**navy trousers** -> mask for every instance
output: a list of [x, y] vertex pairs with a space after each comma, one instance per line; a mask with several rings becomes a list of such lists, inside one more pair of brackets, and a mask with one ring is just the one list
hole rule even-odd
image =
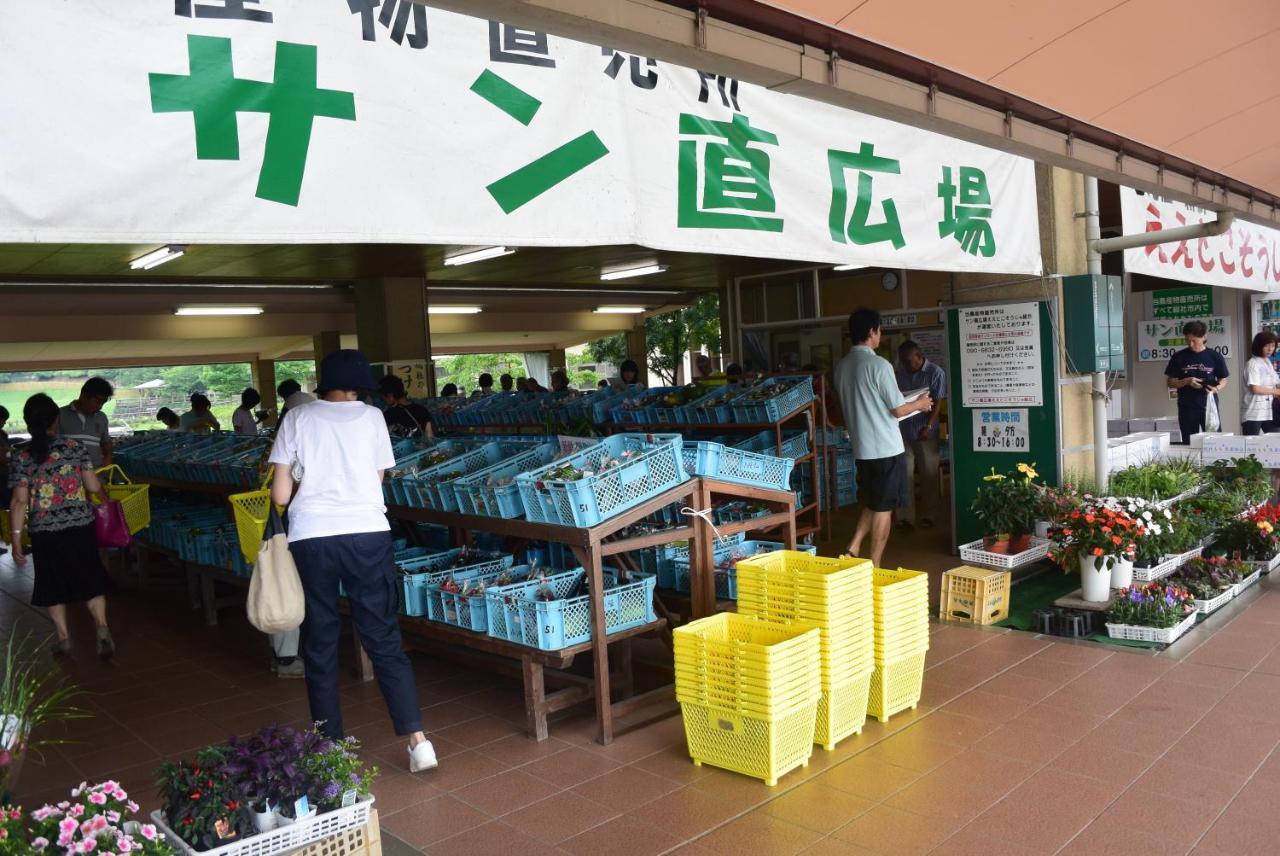
[[356, 633], [369, 657], [397, 735], [409, 735], [422, 730], [422, 720], [412, 666], [401, 645], [393, 549], [389, 531], [311, 538], [289, 544], [305, 594], [306, 617], [301, 628], [301, 654], [306, 668], [306, 681], [312, 719], [322, 723], [321, 732], [334, 740], [344, 736], [339, 694], [338, 651], [341, 622], [337, 606], [339, 580], [346, 592]]

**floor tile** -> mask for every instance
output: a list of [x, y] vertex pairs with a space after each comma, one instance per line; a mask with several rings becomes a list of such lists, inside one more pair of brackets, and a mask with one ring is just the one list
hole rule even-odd
[[492, 821], [474, 827], [430, 846], [427, 853], [445, 856], [491, 856], [496, 852], [512, 852], [530, 856], [555, 856], [559, 851], [524, 834], [519, 830], [500, 821]]
[[673, 848], [687, 840], [672, 834], [661, 824], [650, 823], [636, 817], [623, 815], [567, 840], [560, 845], [562, 849], [577, 856], [656, 856]]
[[422, 849], [492, 820], [489, 816], [450, 796], [444, 795], [390, 814], [379, 816], [383, 827], [412, 846]]
[[764, 813], [823, 835], [829, 834], [874, 807], [874, 802], [844, 792], [815, 780], [803, 784], [763, 805]]
[[570, 838], [619, 816], [627, 805], [623, 803], [612, 807], [583, 797], [573, 793], [560, 793], [504, 816], [503, 821], [527, 835], [547, 845], [557, 845]]
[[631, 808], [646, 804], [681, 788], [680, 783], [648, 771], [640, 764], [615, 769], [601, 776], [574, 787], [571, 792], [586, 799], [608, 806]]
[[939, 844], [960, 826], [960, 822], [947, 818], [921, 816], [886, 805], [876, 807], [835, 831], [833, 837], [877, 853], [901, 856], [926, 853]]
[[724, 801], [690, 786], [660, 798], [643, 806], [631, 810], [625, 815], [647, 823], [659, 826], [675, 838], [686, 841], [705, 833], [734, 817], [739, 811]]
[[492, 817], [500, 817], [557, 793], [562, 789], [557, 786], [519, 770], [509, 770], [492, 777], [482, 779], [470, 785], [453, 791], [453, 796]]
[[805, 827], [796, 825], [766, 813], [754, 813], [732, 821], [696, 841], [705, 853], [732, 856], [747, 853], [775, 856], [788, 856], [799, 853], [820, 839], [822, 834]]

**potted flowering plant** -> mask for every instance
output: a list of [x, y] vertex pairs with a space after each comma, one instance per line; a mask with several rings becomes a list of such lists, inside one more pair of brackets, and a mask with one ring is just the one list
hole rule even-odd
[[1030, 547], [1030, 538], [1035, 526], [1038, 504], [1037, 489], [1033, 482], [1038, 475], [1030, 464], [1019, 463], [1015, 471], [1005, 474], [997, 473], [993, 467], [991, 473], [983, 478], [983, 484], [979, 486], [971, 505], [972, 512], [984, 523], [984, 549], [990, 552], [1005, 554], [1022, 553]]
[[1048, 538], [1052, 528], [1070, 512], [1079, 508], [1081, 504], [1081, 499], [1075, 488], [1069, 484], [1059, 488], [1048, 485], [1036, 485], [1037, 496], [1035, 533], [1037, 537]]
[[211, 849], [237, 840], [245, 830], [244, 799], [241, 782], [225, 774], [224, 765], [227, 752], [225, 747], [212, 746], [201, 749], [193, 763], [184, 761], [166, 763], [160, 769], [157, 780], [159, 786], [163, 812], [170, 828], [198, 849]]
[[1082, 596], [1085, 601], [1106, 602], [1110, 597], [1112, 568], [1122, 561], [1130, 561], [1136, 550], [1136, 540], [1145, 534], [1145, 527], [1113, 503], [1108, 503], [1086, 496], [1084, 507], [1068, 514], [1062, 524], [1050, 533], [1053, 544], [1050, 555], [1068, 572], [1073, 565], [1079, 569], [1082, 579]]
[[43, 852], [84, 854], [97, 852], [126, 854], [139, 853], [145, 856], [171, 856], [178, 853], [154, 825], [132, 820], [140, 808], [117, 782], [109, 781], [91, 786], [83, 783], [71, 792], [71, 799], [33, 811], [24, 829], [18, 821], [21, 816], [21, 809], [6, 808], [4, 829], [6, 845], [17, 837], [20, 841], [13, 850], [0, 849], [0, 853], [30, 854]]
[[90, 714], [71, 704], [82, 692], [66, 684], [62, 676], [41, 653], [29, 634], [19, 635], [15, 629], [10, 634], [3, 653], [2, 674], [0, 678], [0, 799], [5, 799], [15, 786], [26, 752], [39, 752], [39, 747], [59, 742], [50, 740], [31, 740], [32, 733], [42, 724], [86, 718]]
[[1193, 559], [1170, 581], [1187, 590], [1195, 599], [1197, 610], [1204, 614], [1213, 612], [1231, 600], [1237, 586], [1248, 573], [1247, 565], [1223, 557]]
[[365, 768], [356, 751], [359, 747], [359, 741], [350, 737], [341, 741], [331, 742], [327, 750], [315, 752], [306, 759], [306, 770], [311, 783], [311, 791], [315, 796], [320, 811], [326, 811], [342, 807], [347, 794], [352, 794], [356, 800], [367, 798], [373, 781], [378, 772], [376, 767]]
[[[1183, 552], [1183, 545], [1185, 538], [1181, 535], [1182, 525], [1172, 510], [1166, 509], [1146, 509], [1143, 516], [1146, 532], [1136, 542], [1137, 547], [1134, 557], [1135, 565], [1145, 568], [1152, 568], [1162, 563], [1166, 558]], [[1151, 514], [1150, 518], [1145, 517], [1147, 513]]]
[[1162, 581], [1122, 589], [1109, 607], [1107, 613], [1107, 627], [1110, 637], [1138, 639], [1169, 644], [1194, 622], [1195, 600], [1189, 592], [1170, 582]]
[[1258, 517], [1261, 508], [1242, 519], [1232, 520], [1218, 530], [1214, 548], [1222, 553], [1242, 560], [1254, 562], [1268, 562], [1280, 552], [1280, 531], [1274, 523], [1265, 517]]

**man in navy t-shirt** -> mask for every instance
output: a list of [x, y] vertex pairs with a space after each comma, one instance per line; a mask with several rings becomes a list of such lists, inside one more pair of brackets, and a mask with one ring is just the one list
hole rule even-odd
[[1191, 434], [1204, 431], [1208, 396], [1217, 393], [1226, 387], [1229, 372], [1225, 359], [1221, 354], [1206, 347], [1207, 328], [1203, 321], [1189, 321], [1182, 330], [1188, 347], [1172, 355], [1165, 371], [1168, 388], [1177, 390], [1178, 415], [1183, 445], [1190, 445]]

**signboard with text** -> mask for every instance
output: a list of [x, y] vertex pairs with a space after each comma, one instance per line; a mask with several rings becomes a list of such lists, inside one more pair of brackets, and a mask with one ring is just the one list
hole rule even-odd
[[1213, 315], [1213, 292], [1211, 286], [1201, 286], [1178, 289], [1160, 289], [1152, 293], [1153, 316], [1158, 319], [1177, 318], [1193, 318]]
[[1028, 411], [1024, 409], [976, 409], [972, 411], [973, 425], [973, 451], [978, 452], [1020, 452], [1030, 449]]
[[172, 2], [76, 1], [0, 4], [0, 79], [21, 84], [0, 87], [0, 242], [133, 244], [322, 243], [569, 246], [642, 244], [653, 248], [877, 267], [1033, 274], [1042, 272], [1033, 161], [896, 122], [707, 72], [403, 0], [179, 0]]
[[[1230, 287], [1260, 291], [1280, 289], [1280, 230], [1258, 225], [1238, 218], [1224, 235], [1148, 246], [1124, 251], [1125, 271], [1212, 286]], [[1120, 191], [1123, 234], [1150, 232], [1216, 220], [1215, 212], [1121, 186]]]
[[960, 368], [964, 406], [981, 407], [1006, 405], [1041, 406], [1044, 398], [1041, 370], [1039, 303], [1026, 303], [959, 309]]
[[1230, 361], [1234, 356], [1231, 337], [1231, 316], [1210, 316], [1195, 318], [1160, 319], [1139, 322], [1137, 326], [1137, 357], [1139, 361], [1154, 362], [1164, 362], [1187, 346], [1182, 331], [1185, 324], [1193, 320], [1203, 321], [1207, 328], [1206, 344], [1209, 349], [1216, 351]]

